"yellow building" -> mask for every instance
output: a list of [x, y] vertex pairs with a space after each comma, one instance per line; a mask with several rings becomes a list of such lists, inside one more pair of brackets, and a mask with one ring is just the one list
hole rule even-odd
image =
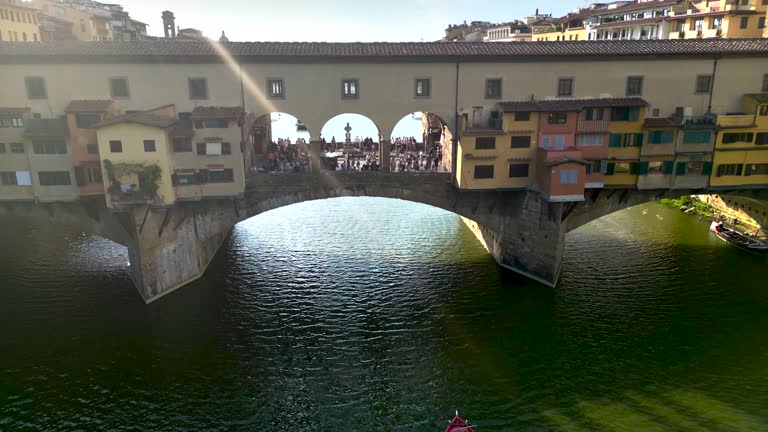
[[36, 5], [44, 15], [72, 23], [72, 35], [75, 39], [83, 41], [106, 40], [112, 40], [111, 23], [111, 15], [108, 11], [84, 6], [76, 8], [66, 3], [61, 3], [54, 0], [35, 0]]
[[38, 15], [39, 11], [30, 3], [19, 0], [0, 0], [0, 41], [28, 41], [32, 42], [41, 40], [38, 22]]
[[744, 95], [744, 114], [719, 116], [718, 123], [720, 130], [716, 141], [714, 157], [714, 168], [710, 181], [710, 186], [768, 185], [768, 93]]
[[668, 18], [672, 24], [669, 39], [722, 38], [762, 38], [766, 25], [766, 11], [768, 11], [768, 3], [761, 0], [697, 0], [689, 2], [687, 10], [674, 13]]
[[141, 203], [171, 205], [176, 201], [172, 180], [173, 165], [172, 161], [173, 147], [172, 127], [178, 123], [174, 107], [170, 105], [152, 110], [119, 116], [96, 125], [99, 149], [102, 164], [107, 206], [113, 208], [123, 204], [132, 204]]
[[530, 187], [535, 176], [534, 167], [535, 151], [537, 147], [539, 112], [506, 112], [502, 117], [503, 128], [493, 129], [465, 127], [458, 150], [456, 174], [458, 184], [461, 189], [495, 189], [499, 190], [522, 189]]
[[629, 106], [627, 107], [613, 107], [610, 112], [607, 173], [604, 180], [605, 186], [633, 185], [637, 183], [640, 172], [640, 153], [645, 139], [643, 127], [646, 115], [647, 108], [638, 106]]

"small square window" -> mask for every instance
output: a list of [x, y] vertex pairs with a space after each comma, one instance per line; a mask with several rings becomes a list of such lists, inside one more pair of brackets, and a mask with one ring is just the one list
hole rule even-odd
[[109, 141], [110, 151], [112, 153], [122, 153], [122, 142], [118, 140], [112, 140], [114, 141]]
[[354, 99], [359, 98], [359, 81], [355, 79], [346, 79], [342, 81], [342, 98], [349, 99]]
[[189, 91], [189, 95], [190, 99], [208, 99], [207, 79], [203, 78], [189, 78], [188, 81]]
[[706, 94], [710, 92], [712, 88], [712, 75], [697, 75], [695, 85], [695, 94]]
[[110, 87], [111, 97], [114, 99], [124, 99], [129, 98], [129, 93], [128, 82], [127, 78], [110, 78]]
[[42, 77], [25, 77], [25, 82], [27, 91], [27, 95], [29, 99], [47, 99], [47, 92], [45, 82]]
[[749, 17], [744, 16], [746, 17], [741, 17], [740, 22], [740, 29], [747, 29], [748, 27], [749, 21]]
[[643, 76], [631, 76], [627, 78], [626, 87], [626, 96], [642, 96], [643, 90]]
[[156, 152], [156, 145], [154, 140], [145, 140], [143, 141], [144, 147], [144, 151], [147, 152]]
[[529, 164], [510, 164], [509, 171], [509, 177], [525, 178], [529, 177]]
[[502, 79], [486, 79], [485, 92], [485, 99], [498, 99], [502, 97]]
[[477, 137], [475, 141], [475, 150], [484, 150], [495, 149], [496, 137]]
[[530, 136], [511, 136], [511, 148], [530, 148], [532, 140]]
[[558, 82], [557, 97], [573, 97], [573, 78], [559, 78]]
[[431, 96], [431, 79], [424, 79], [420, 78], [415, 80], [415, 97], [420, 98], [427, 98]]
[[549, 113], [548, 116], [548, 124], [566, 124], [567, 122], [567, 113], [563, 112], [557, 112], [553, 113]]
[[474, 179], [490, 179], [494, 177], [494, 165], [478, 165], [474, 167]]
[[87, 144], [87, 153], [90, 154], [99, 154], [98, 144]]
[[284, 81], [281, 79], [268, 79], [267, 82], [268, 93], [270, 98], [285, 98], [284, 87]]
[[530, 117], [531, 113], [529, 112], [515, 112], [514, 115], [514, 121], [530, 121]]
[[24, 153], [24, 144], [22, 143], [11, 143], [10, 146], [10, 152], [13, 153]]
[[77, 113], [76, 116], [76, 124], [77, 128], [90, 128], [97, 124], [101, 121], [101, 117], [99, 114], [95, 114]]

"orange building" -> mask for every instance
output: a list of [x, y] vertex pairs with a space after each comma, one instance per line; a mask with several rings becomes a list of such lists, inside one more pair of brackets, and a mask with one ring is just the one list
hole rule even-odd
[[102, 174], [96, 130], [93, 126], [116, 115], [114, 103], [110, 100], [74, 100], [66, 107], [67, 122], [76, 182], [81, 196], [96, 195], [103, 195], [104, 191]]

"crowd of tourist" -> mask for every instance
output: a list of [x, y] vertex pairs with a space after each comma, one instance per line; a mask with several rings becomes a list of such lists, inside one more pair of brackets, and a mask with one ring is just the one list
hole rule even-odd
[[[321, 152], [325, 169], [340, 171], [381, 171], [381, 164], [379, 157], [379, 143], [368, 137], [358, 137], [345, 148], [345, 142], [337, 142], [334, 136], [329, 143], [321, 138]], [[399, 137], [390, 141], [390, 150], [389, 171], [394, 172], [440, 171], [446, 168], [442, 166], [443, 160], [443, 150], [441, 145], [432, 145], [427, 149], [413, 137]], [[305, 140], [299, 137], [294, 144], [289, 138], [270, 143], [263, 162], [252, 169], [253, 172], [280, 173], [298, 173], [311, 171], [309, 148]]]

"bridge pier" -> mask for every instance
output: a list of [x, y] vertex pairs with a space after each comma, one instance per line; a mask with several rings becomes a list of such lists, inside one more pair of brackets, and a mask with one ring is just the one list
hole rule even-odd
[[149, 303], [201, 277], [235, 224], [246, 217], [237, 200], [207, 200], [198, 202], [179, 203], [172, 207], [164, 208], [154, 208], [145, 205], [132, 207], [124, 212], [118, 214], [131, 238], [127, 243], [130, 262], [130, 276], [145, 302]]
[[390, 172], [390, 163], [391, 145], [389, 140], [381, 138], [379, 142], [379, 150], [380, 158], [381, 172], [387, 173]]
[[481, 224], [462, 215], [462, 219], [497, 262], [501, 266], [551, 287], [556, 285], [559, 277], [563, 255], [566, 226], [562, 222], [563, 204], [549, 203], [535, 192], [523, 192], [516, 194], [522, 201], [505, 205], [501, 216], [492, 215], [486, 224]]

